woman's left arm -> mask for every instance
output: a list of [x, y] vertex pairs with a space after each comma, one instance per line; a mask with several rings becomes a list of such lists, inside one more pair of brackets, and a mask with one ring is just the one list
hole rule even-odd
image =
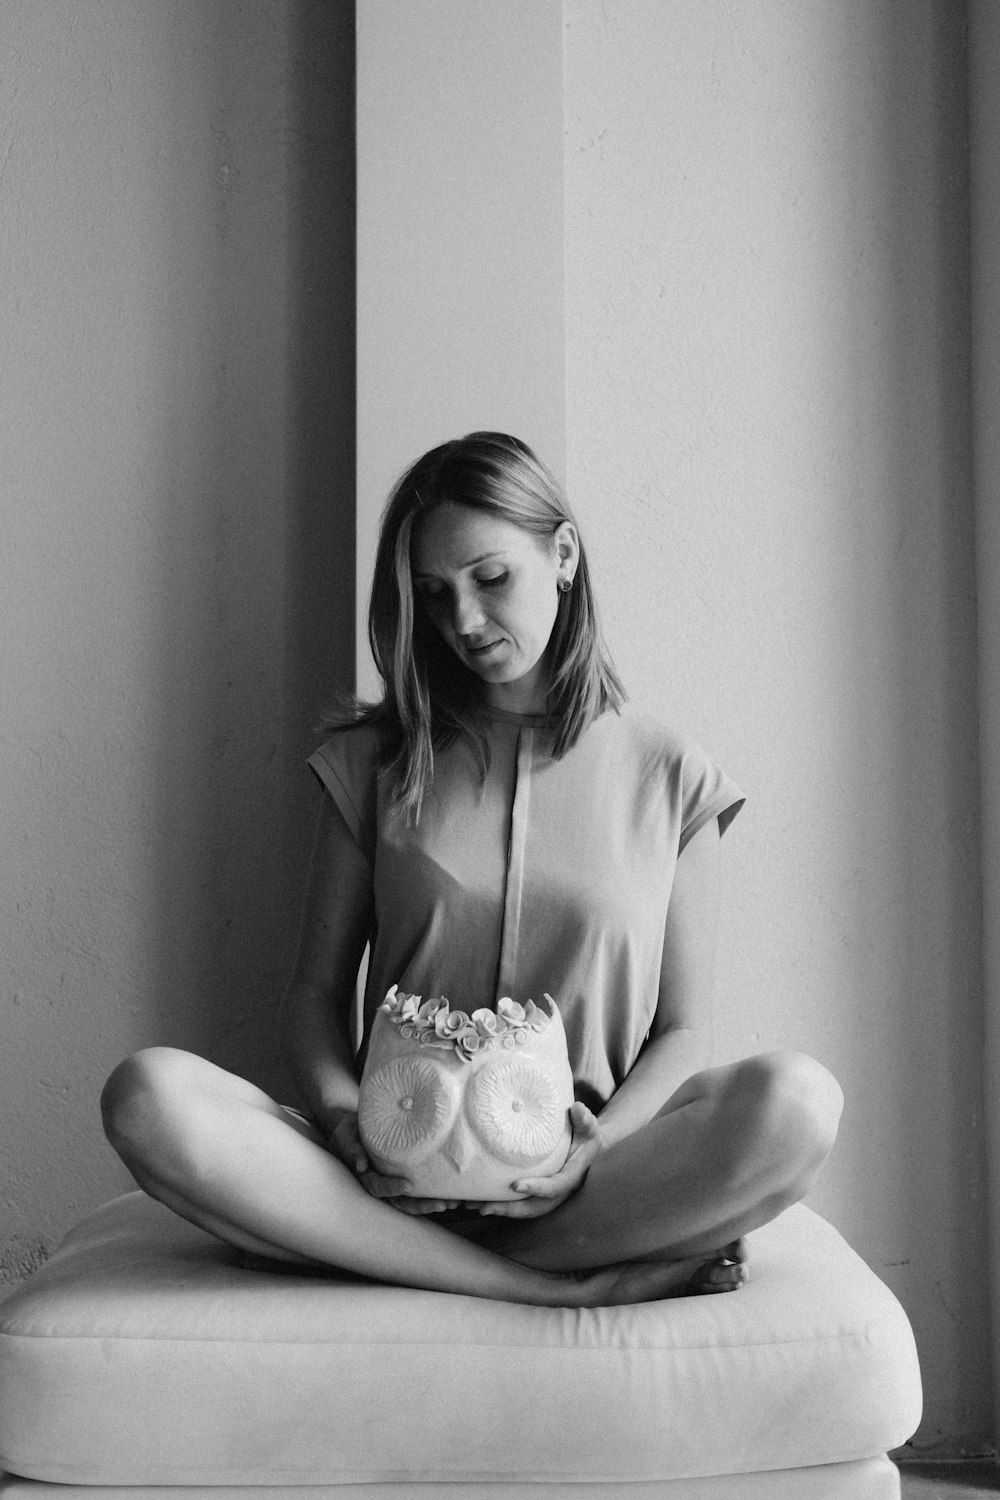
[[718, 820], [714, 818], [694, 835], [678, 859], [666, 920], [658, 1002], [649, 1036], [633, 1068], [599, 1116], [603, 1146], [609, 1145], [647, 1123], [686, 1079], [707, 1065], [710, 1043], [710, 1028], [719, 914], [720, 840]]
[[553, 1209], [580, 1186], [596, 1154], [640, 1128], [656, 1115], [680, 1085], [707, 1064], [719, 909], [720, 837], [718, 819], [712, 819], [688, 842], [678, 860], [666, 918], [658, 1002], [649, 1036], [633, 1068], [597, 1117], [580, 1101], [572, 1105], [573, 1145], [561, 1171], [545, 1179], [525, 1179], [517, 1185], [531, 1196], [503, 1204], [485, 1204], [482, 1211], [512, 1217], [536, 1217]]

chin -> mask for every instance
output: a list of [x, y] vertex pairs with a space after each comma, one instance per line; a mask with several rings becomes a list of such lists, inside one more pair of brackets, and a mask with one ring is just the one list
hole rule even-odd
[[475, 663], [466, 663], [470, 670], [482, 679], [494, 682], [502, 682], [515, 681], [523, 674], [508, 662], [502, 661], [494, 662], [482, 661]]

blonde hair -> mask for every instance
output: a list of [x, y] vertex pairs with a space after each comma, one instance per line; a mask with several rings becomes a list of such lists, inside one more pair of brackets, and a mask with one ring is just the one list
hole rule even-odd
[[[433, 775], [434, 753], [463, 735], [475, 748], [485, 775], [490, 752], [477, 711], [479, 681], [454, 655], [413, 595], [410, 552], [414, 525], [438, 505], [452, 503], [493, 514], [542, 539], [551, 539], [562, 522], [576, 523], [557, 481], [526, 444], [502, 432], [476, 432], [438, 446], [418, 459], [397, 481], [383, 511], [368, 614], [368, 635], [375, 662], [384, 684], [384, 696], [379, 703], [355, 706], [351, 718], [377, 724], [386, 730], [383, 766], [394, 782], [393, 804], [411, 823], [416, 821]], [[571, 592], [561, 594], [548, 650], [552, 664], [547, 708], [554, 735], [553, 753], [558, 759], [573, 747], [589, 724], [608, 708], [618, 711], [626, 695], [603, 642], [583, 543]]]

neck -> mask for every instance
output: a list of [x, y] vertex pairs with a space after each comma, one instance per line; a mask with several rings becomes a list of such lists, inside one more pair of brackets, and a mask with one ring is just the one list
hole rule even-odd
[[524, 714], [546, 714], [548, 707], [548, 673], [538, 668], [525, 677], [509, 683], [497, 683], [487, 684], [484, 699], [488, 706], [508, 712]]

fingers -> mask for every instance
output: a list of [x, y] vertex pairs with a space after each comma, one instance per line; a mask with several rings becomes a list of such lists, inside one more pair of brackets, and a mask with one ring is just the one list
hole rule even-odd
[[360, 1138], [356, 1116], [348, 1115], [343, 1117], [329, 1137], [327, 1144], [329, 1150], [337, 1156], [359, 1176], [370, 1170], [370, 1164]]
[[570, 1118], [573, 1128], [574, 1138], [578, 1135], [588, 1138], [595, 1139], [600, 1139], [600, 1127], [597, 1118], [589, 1108], [581, 1101], [575, 1101], [571, 1106], [569, 1112]]
[[482, 1216], [510, 1217], [516, 1219], [526, 1219], [542, 1216], [556, 1206], [550, 1199], [524, 1198], [494, 1202], [481, 1206], [479, 1211]]
[[523, 1215], [514, 1212], [524, 1200], [512, 1199], [513, 1200], [482, 1201], [473, 1205], [481, 1216], [519, 1217]]
[[367, 1171], [359, 1175], [359, 1179], [370, 1195], [378, 1199], [395, 1198], [405, 1195], [409, 1184], [407, 1178], [391, 1177], [372, 1171]]
[[542, 1178], [517, 1180], [513, 1185], [514, 1191], [545, 1200], [561, 1200], [580, 1187], [597, 1152], [595, 1143], [574, 1148], [564, 1167], [557, 1173]]
[[565, 1196], [575, 1187], [579, 1174], [560, 1173], [547, 1178], [519, 1180], [513, 1184], [514, 1191], [533, 1197], [548, 1199]]
[[458, 1200], [450, 1200], [419, 1198], [413, 1198], [403, 1195], [392, 1198], [392, 1206], [402, 1212], [411, 1216], [421, 1216], [442, 1212], [459, 1206]]
[[513, 1184], [514, 1191], [524, 1195], [518, 1198], [479, 1205], [480, 1214], [502, 1216], [514, 1218], [534, 1218], [550, 1212], [561, 1204], [579, 1185], [584, 1174], [565, 1172], [549, 1178], [524, 1180]]

